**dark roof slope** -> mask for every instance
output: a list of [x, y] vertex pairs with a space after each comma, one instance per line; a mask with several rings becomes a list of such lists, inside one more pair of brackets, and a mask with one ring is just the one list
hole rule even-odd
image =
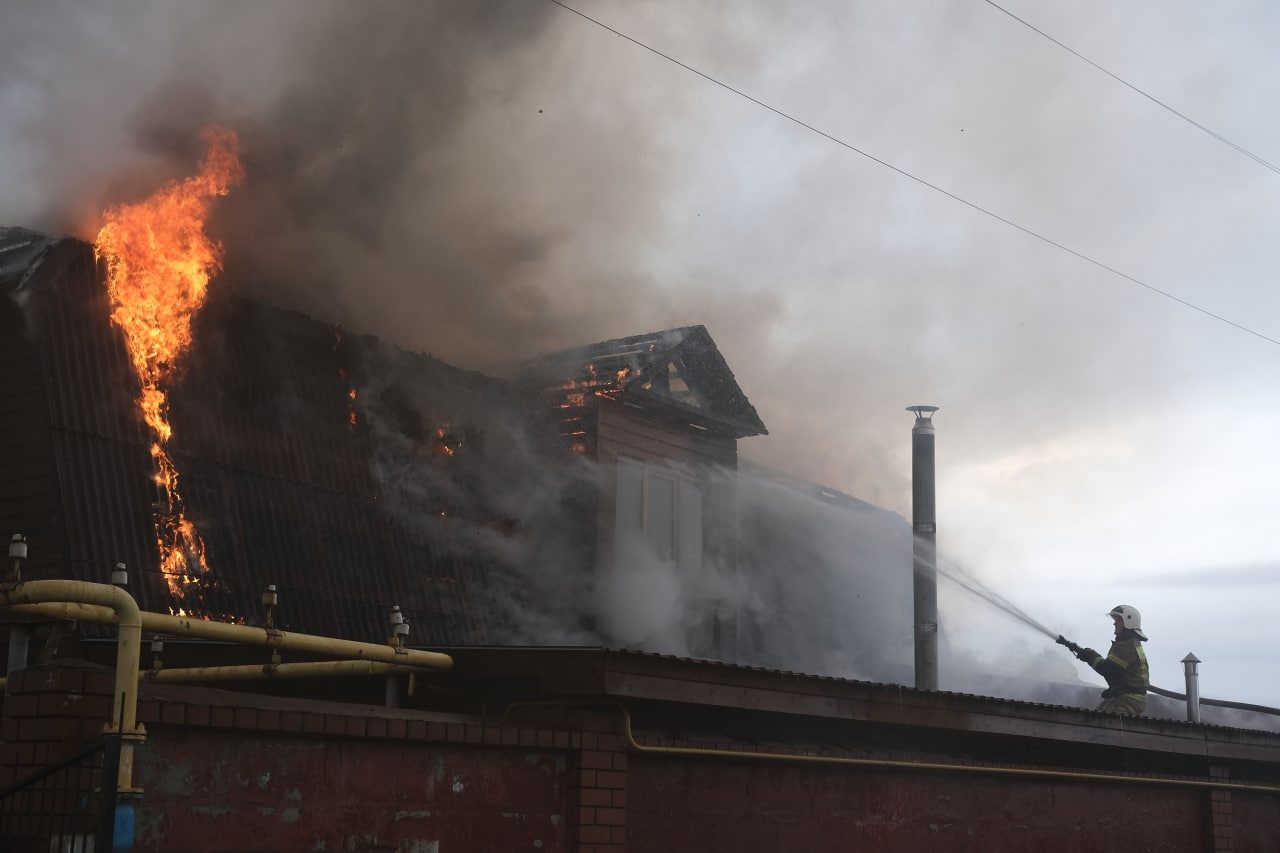
[[[573, 530], [536, 523], [574, 499], [575, 480], [563, 473], [572, 462], [530, 397], [508, 382], [455, 368], [430, 356], [412, 353], [217, 288], [197, 322], [185, 375], [171, 392], [172, 454], [181, 474], [186, 510], [204, 539], [212, 573], [175, 598], [159, 572], [152, 513], [161, 495], [151, 481], [150, 438], [135, 409], [136, 381], [110, 311], [90, 246], [64, 239], [22, 272], [23, 293], [14, 294], [19, 277], [10, 277], [0, 315], [0, 408], [9, 414], [0, 437], [0, 515], [9, 531], [26, 533], [32, 544], [27, 574], [104, 580], [116, 560], [132, 568], [131, 590], [145, 609], [260, 620], [260, 586], [277, 583], [281, 597], [277, 620], [282, 628], [384, 641], [388, 605], [399, 604], [410, 616], [414, 643], [563, 641], [526, 575], [552, 550], [559, 566], [573, 561]], [[525, 500], [536, 487], [544, 500]]]

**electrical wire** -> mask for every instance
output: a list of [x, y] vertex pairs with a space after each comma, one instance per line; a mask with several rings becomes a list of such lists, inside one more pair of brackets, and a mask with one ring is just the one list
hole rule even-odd
[[1280, 174], [1280, 168], [1193, 119], [1166, 103], [1120, 77], [1032, 24], [991, 0], [983, 0], [989, 5], [1116, 81], [1194, 127], [1274, 173]]
[[1280, 346], [1280, 340], [1229, 319], [1128, 274], [975, 203], [901, 168], [722, 81], [600, 21], [559, 0], [547, 1], [593, 24], [708, 81], [840, 146], [864, 157], [896, 173], [1004, 224], [1140, 287], [1173, 301], [1185, 307], [1267, 342]]

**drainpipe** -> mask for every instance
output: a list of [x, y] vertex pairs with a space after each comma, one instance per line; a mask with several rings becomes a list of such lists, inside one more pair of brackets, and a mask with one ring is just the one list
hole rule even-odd
[[1187, 718], [1190, 722], [1201, 723], [1197, 665], [1201, 662], [1193, 653], [1189, 652], [1182, 660], [1184, 671], [1186, 690]]
[[0, 605], [40, 605], [46, 602], [65, 602], [94, 607], [110, 616], [110, 622], [119, 627], [114, 694], [112, 701], [112, 720], [106, 731], [121, 733], [118, 791], [133, 795], [141, 792], [132, 785], [133, 754], [135, 743], [145, 740], [145, 729], [137, 724], [136, 718], [140, 647], [142, 627], [141, 612], [135, 600], [124, 590], [116, 586], [72, 580], [33, 580], [0, 586]]
[[936, 524], [935, 481], [935, 430], [931, 419], [938, 406], [915, 405], [906, 408], [917, 416], [912, 429], [913, 584], [915, 660], [915, 685], [917, 689], [938, 690]]

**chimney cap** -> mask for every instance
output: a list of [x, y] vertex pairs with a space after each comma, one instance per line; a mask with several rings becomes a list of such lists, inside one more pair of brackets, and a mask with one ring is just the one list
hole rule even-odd
[[914, 405], [912, 406], [906, 407], [906, 410], [916, 413], [917, 417], [922, 418], [930, 416], [935, 412], [939, 410], [939, 406], [923, 405]]

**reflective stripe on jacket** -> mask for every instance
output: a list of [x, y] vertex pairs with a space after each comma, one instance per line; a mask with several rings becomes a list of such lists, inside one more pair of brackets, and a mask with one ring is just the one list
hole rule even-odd
[[1115, 641], [1111, 646], [1106, 656], [1095, 655], [1093, 660], [1088, 661], [1089, 665], [1105, 679], [1110, 690], [1118, 693], [1139, 692], [1145, 693], [1149, 685], [1149, 676], [1148, 665], [1141, 642], [1136, 636], [1129, 634]]

